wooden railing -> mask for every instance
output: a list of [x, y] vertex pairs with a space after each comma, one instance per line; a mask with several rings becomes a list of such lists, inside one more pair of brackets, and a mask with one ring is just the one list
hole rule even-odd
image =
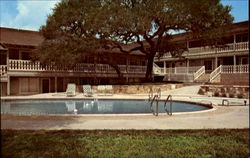
[[0, 65], [0, 74], [1, 76], [5, 76], [7, 73], [7, 65]]
[[235, 73], [249, 73], [249, 65], [221, 65], [215, 69], [210, 75], [210, 82], [214, 80], [218, 75], [222, 73], [226, 74]]
[[247, 65], [234, 65], [236, 66], [232, 65], [223, 65], [221, 68], [221, 73], [249, 73], [249, 66]]
[[200, 69], [202, 67], [200, 66], [196, 66], [194, 67], [180, 67], [170, 68], [166, 68], [166, 73], [169, 74], [167, 73], [176, 74], [188, 74], [186, 73], [190, 74], [194, 73]]
[[126, 72], [131, 73], [146, 73], [146, 71], [147, 67], [145, 66], [139, 66], [132, 65], [128, 66], [128, 71]]
[[194, 80], [198, 79], [201, 75], [205, 73], [205, 66], [202, 66], [201, 68], [194, 73]]
[[156, 74], [161, 75], [163, 75], [167, 72], [164, 72], [164, 68], [159, 67], [159, 66], [154, 63], [153, 64], [153, 73]]
[[[75, 72], [102, 73], [116, 73], [116, 70], [111, 66], [107, 64], [88, 64], [84, 63], [76, 64], [73, 68], [69, 68], [65, 66], [63, 66], [59, 67], [52, 64], [50, 65], [43, 65], [38, 62], [34, 62], [26, 60], [9, 60], [9, 70], [24, 71], [66, 71]], [[121, 73], [145, 73], [146, 71], [146, 66], [128, 65], [129, 66], [123, 65], [118, 65], [118, 67]]]
[[210, 75], [210, 82], [214, 80], [221, 72], [221, 69], [222, 65], [221, 65], [215, 69]]
[[207, 53], [205, 54], [214, 53], [229, 52], [233, 51], [237, 51], [248, 50], [249, 48], [248, 49], [249, 42], [241, 42], [239, 43], [235, 43], [235, 44], [233, 43], [227, 44], [219, 48], [215, 48], [207, 46], [205, 47], [189, 48], [189, 50], [188, 54], [190, 55], [200, 53], [198, 54], [202, 53], [200, 54]]
[[[220, 53], [227, 52], [238, 51], [249, 50], [249, 42], [240, 42], [233, 44], [235, 43], [226, 44], [218, 48], [213, 47], [209, 46], [201, 47], [189, 48], [187, 52], [186, 50], [183, 54], [183, 56], [191, 55], [204, 54]], [[161, 59], [167, 59], [172, 57], [170, 52], [168, 52], [159, 58]], [[158, 59], [160, 59], [156, 56], [154, 60], [157, 61]]]

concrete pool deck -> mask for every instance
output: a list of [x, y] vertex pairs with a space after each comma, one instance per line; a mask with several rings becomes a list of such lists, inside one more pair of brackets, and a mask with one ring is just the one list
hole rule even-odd
[[[221, 98], [217, 97], [208, 97], [197, 95], [199, 84], [194, 86], [188, 86], [164, 92], [162, 92], [162, 99], [166, 99], [169, 94], [173, 95], [173, 100], [187, 101], [201, 103], [212, 103], [214, 107], [213, 110], [191, 113], [185, 113], [178, 115], [169, 116], [166, 114], [162, 114], [156, 117], [151, 114], [147, 114], [115, 115], [69, 115], [65, 116], [59, 115], [54, 115], [34, 116], [36, 115], [27, 116], [1, 115], [1, 129], [41, 129], [50, 130], [73, 129], [150, 129], [210, 129], [233, 128], [249, 128], [249, 106], [244, 106], [243, 105], [244, 100], [246, 100], [248, 105], [250, 100], [246, 99]], [[96, 95], [93, 97], [84, 97], [83, 94], [78, 94], [73, 97], [66, 97], [66, 95], [62, 93], [54, 94], [56, 93], [51, 93], [47, 94], [41, 94], [29, 96], [10, 96], [0, 98], [2, 99], [69, 99], [97, 98], [112, 99], [148, 99], [148, 94], [122, 95], [115, 94], [112, 96], [100, 96]], [[236, 105], [234, 106], [219, 106], [222, 102], [223, 99], [228, 99]]]

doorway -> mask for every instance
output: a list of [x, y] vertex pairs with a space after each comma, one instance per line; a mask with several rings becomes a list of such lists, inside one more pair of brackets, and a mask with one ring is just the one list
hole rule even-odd
[[50, 80], [48, 79], [42, 79], [42, 93], [49, 93], [50, 91]]
[[204, 63], [205, 68], [206, 72], [208, 72], [212, 71], [212, 60], [205, 60]]

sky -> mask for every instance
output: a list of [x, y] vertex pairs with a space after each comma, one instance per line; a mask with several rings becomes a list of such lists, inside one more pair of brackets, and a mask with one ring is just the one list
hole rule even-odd
[[[45, 24], [46, 22], [47, 16], [52, 13], [53, 9], [58, 2], [60, 2], [60, 0], [0, 0], [0, 26], [2, 27], [6, 27], [22, 29], [33, 30], [39, 30], [40, 26]], [[222, 5], [231, 5], [232, 7], [231, 13], [235, 19], [234, 18], [234, 22], [238, 22], [245, 21], [249, 19], [248, 14], [248, 0], [221, 0]]]

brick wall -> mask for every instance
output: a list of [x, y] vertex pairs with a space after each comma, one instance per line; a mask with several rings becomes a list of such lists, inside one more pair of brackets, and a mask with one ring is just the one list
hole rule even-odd
[[247, 73], [236, 73], [232, 74], [221, 74], [220, 81], [222, 83], [230, 83], [234, 84], [241, 83], [249, 83], [249, 74]]

